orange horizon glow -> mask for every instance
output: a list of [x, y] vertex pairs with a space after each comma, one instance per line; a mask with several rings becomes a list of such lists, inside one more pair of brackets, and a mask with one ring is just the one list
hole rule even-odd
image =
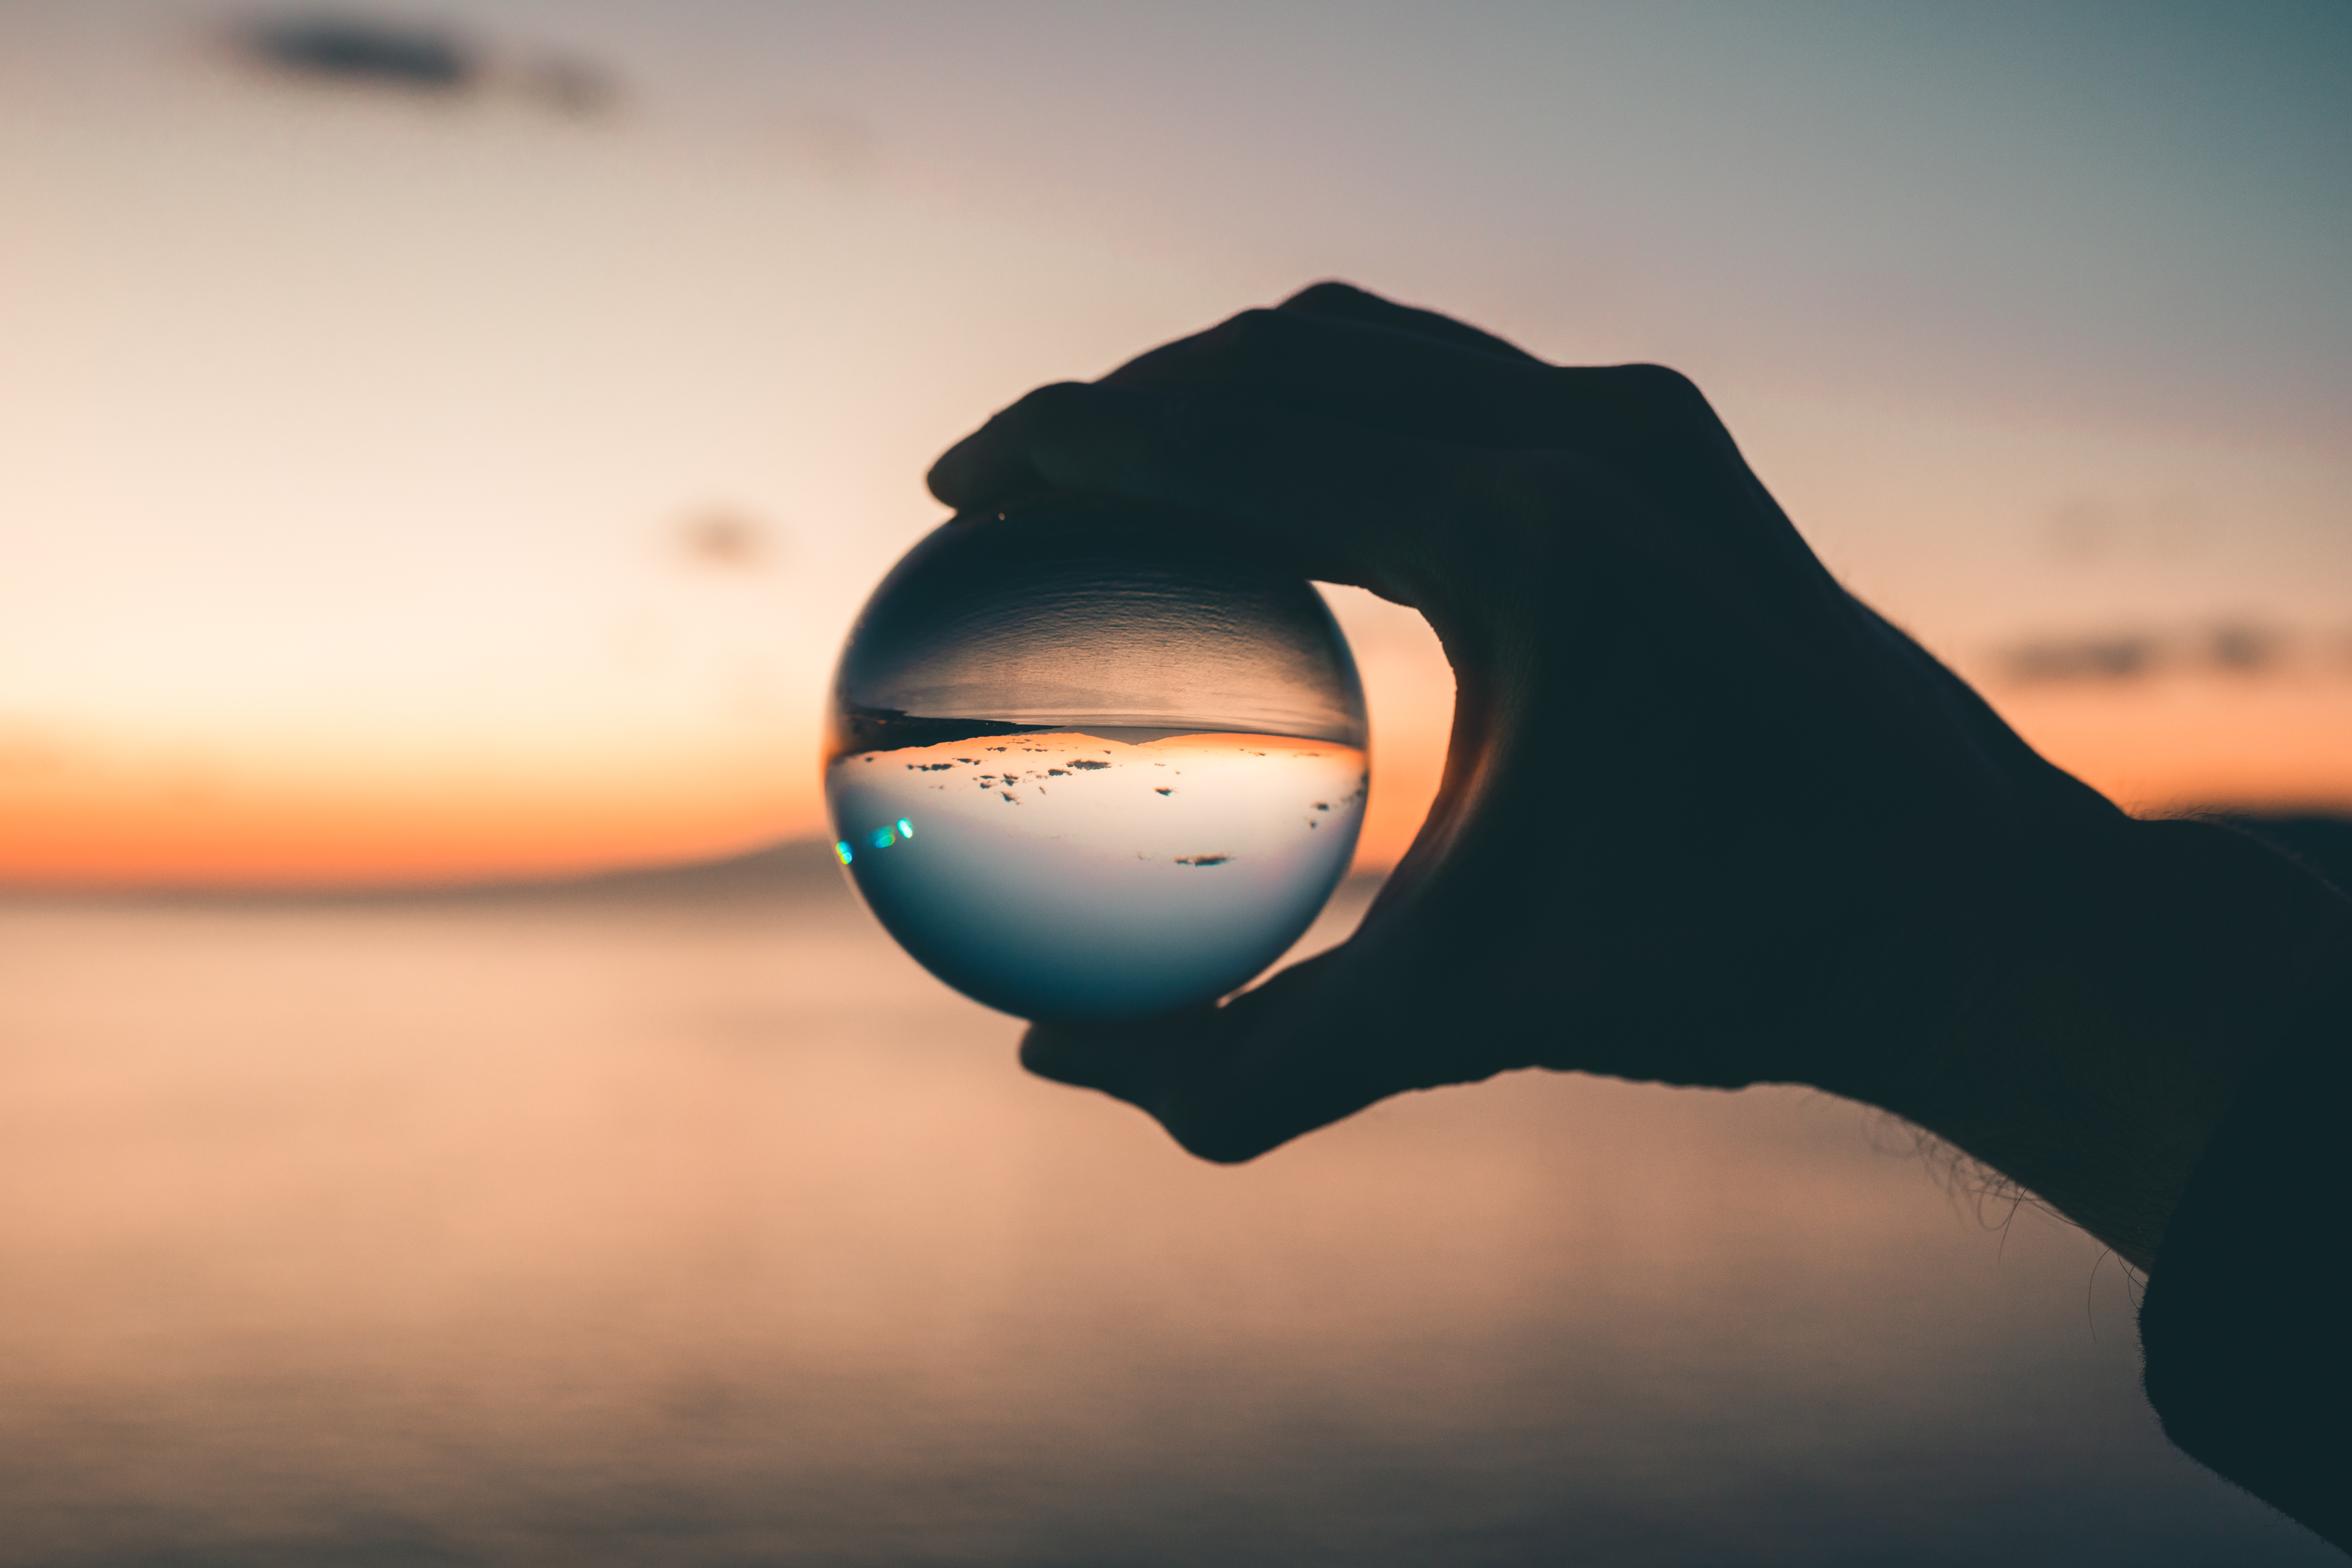
[[[493, 94], [464, 101], [283, 82], [166, 49], [163, 22], [68, 24], [68, 6], [0, 57], [0, 195], [17, 221], [0, 261], [11, 452], [0, 468], [0, 889], [357, 888], [508, 881], [707, 860], [824, 833], [814, 736], [827, 668], [863, 594], [942, 514], [919, 478], [941, 448], [1033, 384], [1098, 375], [1134, 352], [1332, 275], [1470, 318], [1560, 363], [1663, 360], [1699, 378], [1766, 482], [1839, 580], [1965, 671], [2043, 752], [2132, 810], [2352, 808], [2352, 456], [2338, 439], [2341, 351], [2309, 328], [2329, 277], [2303, 200], [2252, 214], [2235, 184], [2189, 201], [2183, 163], [2151, 142], [2105, 177], [2062, 158], [1989, 163], [2011, 195], [1918, 179], [1914, 158], [1843, 170], [1803, 115], [1778, 128], [1773, 178], [1813, 177], [1837, 224], [1790, 203], [1735, 257], [1717, 245], [1723, 201], [1760, 187], [1675, 139], [1639, 139], [1604, 181], [1554, 151], [1630, 77], [1580, 46], [1518, 82], [1527, 111], [1570, 116], [1534, 138], [1468, 103], [1357, 90], [1381, 75], [1338, 72], [1307, 98], [1233, 78], [1231, 105], [1275, 125], [1351, 125], [1361, 156], [1313, 171], [1131, 116], [1091, 119], [1079, 161], [1057, 161], [1075, 100], [1040, 89], [972, 111], [967, 44], [1008, 81], [1107, 80], [1143, 57], [1097, 39], [1066, 57], [961, 23], [807, 54], [793, 23], [677, 24], [706, 75], [648, 73], [625, 113], [565, 118]], [[1372, 789], [1357, 867], [1392, 865], [1413, 837], [1444, 767], [1452, 681], [1421, 619], [1356, 589], [1333, 595], [1372, 703]], [[707, 103], [748, 58], [799, 70], [814, 114], [844, 68], [863, 106], [846, 142]], [[2016, 683], [2023, 668], [2093, 670], [2108, 646], [2132, 649], [2134, 677]], [[2309, 134], [2279, 142], [2316, 198], [2333, 174]], [[1847, 104], [1848, 126], [1904, 134], [1874, 97]], [[1460, 132], [1459, 160], [1375, 157]], [[2147, 228], [2082, 198], [2137, 190]], [[1915, 153], [1952, 146], [1958, 121], [1916, 131]], [[1948, 216], [1991, 250], [1932, 243]], [[1450, 168], [1517, 170], [1456, 193]], [[933, 77], [848, 65], [924, 57]], [[1438, 231], [1397, 216], [1438, 209], [1465, 226]], [[1600, 98], [1557, 90], [1581, 60]], [[2229, 234], [2231, 272], [2197, 237]], [[1573, 236], [1538, 213], [1584, 212]]]
[[814, 829], [817, 795], [813, 767], [804, 778], [769, 757], [733, 757], [653, 772], [582, 763], [499, 777], [464, 787], [404, 788], [347, 778], [289, 777], [174, 788], [128, 779], [0, 790], [10, 829], [0, 844], [0, 885], [68, 889], [394, 887], [541, 879], [720, 858]]
[[[206, 788], [16, 783], [1, 791], [9, 828], [0, 846], [0, 887], [86, 890], [388, 888], [527, 880], [712, 859], [824, 834], [815, 764], [799, 767], [772, 751], [759, 756], [681, 757], [658, 769], [572, 765], [431, 791], [311, 776]], [[2264, 683], [2210, 679], [2159, 681], [2128, 689], [2070, 688], [1998, 694], [2004, 715], [2044, 754], [2129, 809], [2150, 816], [2200, 809], [2352, 810], [2352, 683]], [[1392, 715], [1373, 751], [1373, 789], [1354, 868], [1383, 870], [1400, 859], [1417, 831], [1443, 773], [1444, 712]]]
[[1994, 694], [2002, 715], [2036, 750], [2137, 815], [2159, 816], [2206, 810], [2352, 812], [2352, 682], [2270, 682], [2203, 677], [2152, 681], [2118, 689], [2078, 687]]
[[[9, 801], [9, 836], [0, 846], [0, 889], [75, 890], [408, 888], [551, 879], [716, 859], [825, 834], [813, 766], [807, 780], [771, 790], [675, 787], [664, 795], [499, 793], [488, 798], [436, 800], [383, 794], [268, 791], [177, 799], [122, 792]], [[1375, 767], [1375, 783], [1354, 869], [1384, 869], [1402, 857], [1434, 795], [1441, 762], [1423, 750]]]

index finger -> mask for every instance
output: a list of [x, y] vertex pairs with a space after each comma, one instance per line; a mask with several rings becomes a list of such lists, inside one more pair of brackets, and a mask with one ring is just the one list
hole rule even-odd
[[1445, 542], [1452, 488], [1470, 453], [1359, 427], [1242, 396], [1065, 383], [1033, 392], [941, 457], [929, 474], [933, 493], [967, 512], [1041, 490], [1107, 495], [1179, 513], [1251, 554], [1310, 578], [1364, 585], [1407, 601], [1406, 585]]

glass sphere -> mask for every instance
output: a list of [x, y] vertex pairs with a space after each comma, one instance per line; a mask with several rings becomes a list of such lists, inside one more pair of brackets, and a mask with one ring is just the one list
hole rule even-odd
[[986, 1005], [1033, 1020], [1105, 1021], [1144, 1017], [1216, 999], [1264, 970], [1307, 928], [1349, 863], [1366, 806], [1368, 731], [1361, 688], [1344, 638], [1312, 585], [1259, 567], [1132, 510], [1097, 500], [1052, 497], [940, 527], [898, 563], [860, 612], [835, 675], [824, 781], [837, 854], [867, 905], [894, 936], [938, 978]]

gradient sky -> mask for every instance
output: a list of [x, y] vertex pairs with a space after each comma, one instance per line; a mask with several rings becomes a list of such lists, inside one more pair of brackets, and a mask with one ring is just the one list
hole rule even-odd
[[[818, 827], [814, 737], [832, 651], [871, 582], [941, 514], [919, 483], [935, 451], [1034, 382], [1097, 374], [1136, 349], [1329, 275], [1454, 310], [1562, 361], [1664, 360], [1698, 377], [1765, 478], [1835, 569], [1972, 678], [2051, 753], [2136, 805], [2352, 804], [2352, 17], [2342, 5], [378, 5], [363, 16], [451, 26], [490, 67], [466, 94], [321, 87], [262, 72], [226, 42], [236, 12], [158, 3], [17, 4], [0, 23], [0, 878], [87, 882], [371, 880], [497, 875], [719, 853]], [[1374, 858], [1395, 855], [1430, 784], [1447, 707], [1444, 668], [1411, 616], [1339, 595], [1375, 702]], [[527, 90], [540, 62], [559, 57], [610, 75], [610, 112], [565, 116]]]

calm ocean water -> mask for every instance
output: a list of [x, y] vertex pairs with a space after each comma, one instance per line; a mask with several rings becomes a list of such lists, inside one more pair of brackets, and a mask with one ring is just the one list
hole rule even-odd
[[1697, 1093], [1535, 1074], [1394, 1103], [1237, 1170], [1195, 1163], [1126, 1108], [1024, 1078], [1011, 1061], [1018, 1027], [929, 981], [835, 887], [810, 882], [790, 895], [299, 906], [10, 903], [0, 917], [0, 1557], [8, 1564], [692, 1564], [2316, 1563], [2341, 1560], [2168, 1449], [2138, 1395], [2128, 1286], [2094, 1243], [2029, 1210], [1991, 1229], [1858, 1109], [1796, 1090]]

